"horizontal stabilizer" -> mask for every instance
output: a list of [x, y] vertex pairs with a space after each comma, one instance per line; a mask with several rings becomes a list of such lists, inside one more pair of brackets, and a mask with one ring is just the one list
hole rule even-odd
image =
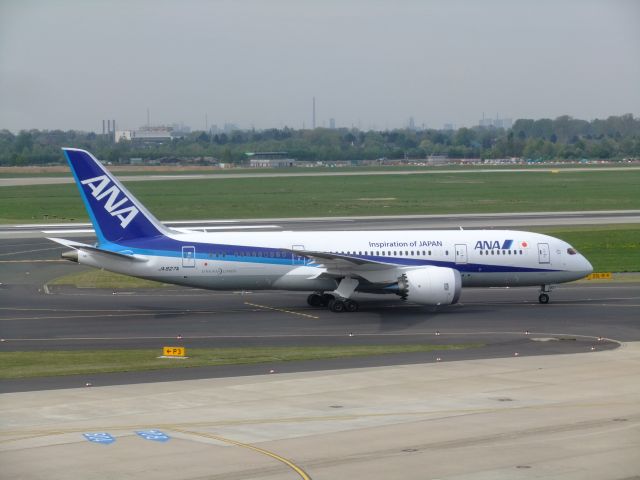
[[65, 239], [57, 238], [47, 238], [50, 240], [67, 247], [77, 250], [82, 250], [102, 254], [108, 255], [127, 260], [137, 262], [144, 262], [148, 261], [148, 258], [140, 255], [138, 255], [124, 251], [118, 252], [101, 249], [90, 245]]

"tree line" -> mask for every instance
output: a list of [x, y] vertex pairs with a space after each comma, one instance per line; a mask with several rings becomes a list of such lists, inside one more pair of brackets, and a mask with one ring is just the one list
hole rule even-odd
[[538, 161], [561, 159], [566, 160], [595, 159], [617, 160], [640, 157], [640, 118], [627, 114], [589, 121], [563, 116], [553, 119], [518, 119], [508, 130], [484, 127], [462, 128], [455, 130], [420, 130], [400, 129], [385, 131], [363, 131], [356, 129], [294, 129], [238, 130], [227, 133], [212, 133], [197, 131], [160, 143], [139, 143], [135, 141], [125, 141], [114, 143], [111, 137], [90, 132], [51, 130], [23, 130], [16, 134], [6, 130], [0, 130], [0, 166], [57, 164], [64, 162], [59, 148], [66, 146], [89, 149], [100, 159], [116, 163], [134, 158], [171, 160], [208, 158], [227, 163], [240, 163], [246, 159], [245, 152], [284, 151], [297, 160], [336, 161], [341, 160], [404, 159], [421, 159], [432, 155], [445, 156], [453, 159], [464, 158], [497, 159], [515, 157]]

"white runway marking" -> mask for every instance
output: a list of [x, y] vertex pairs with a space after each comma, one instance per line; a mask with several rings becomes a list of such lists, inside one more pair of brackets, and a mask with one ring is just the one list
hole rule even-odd
[[42, 230], [42, 233], [49, 234], [60, 234], [81, 233], [94, 233], [93, 229], [66, 229], [62, 230]]

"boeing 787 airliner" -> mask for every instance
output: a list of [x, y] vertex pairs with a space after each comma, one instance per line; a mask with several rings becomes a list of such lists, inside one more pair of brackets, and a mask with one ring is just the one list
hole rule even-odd
[[90, 266], [128, 275], [162, 282], [215, 290], [290, 290], [311, 292], [307, 300], [311, 306], [326, 307], [335, 312], [356, 311], [359, 304], [352, 298], [356, 292], [396, 295], [414, 303], [432, 306], [454, 304], [459, 300], [462, 287], [540, 286], [539, 303], [548, 303], [551, 285], [580, 279], [593, 271], [589, 261], [564, 241], [547, 235], [511, 230], [460, 230], [252, 232], [224, 232], [206, 233], [168, 228], [160, 222], [88, 151], [64, 147], [64, 152], [97, 235], [97, 244], [91, 245], [55, 238], [50, 239], [71, 248], [63, 257]]

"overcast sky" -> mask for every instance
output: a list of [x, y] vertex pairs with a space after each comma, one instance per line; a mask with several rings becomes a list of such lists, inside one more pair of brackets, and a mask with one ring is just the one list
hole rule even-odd
[[0, 127], [15, 131], [28, 128], [102, 130], [102, 119], [116, 119], [119, 129], [131, 129], [146, 124], [148, 106], [152, 124], [183, 122], [195, 129], [205, 129], [205, 114], [210, 124], [235, 123], [244, 128], [311, 127], [312, 97], [316, 96], [317, 126], [328, 126], [332, 117], [338, 126], [385, 129], [406, 126], [411, 116], [417, 125], [440, 129], [445, 122], [465, 127], [477, 124], [482, 115], [512, 118], [552, 118], [564, 114], [588, 120], [627, 113], [640, 114], [640, 0], [535, 0], [385, 1], [363, 0], [102, 1], [0, 0]]

